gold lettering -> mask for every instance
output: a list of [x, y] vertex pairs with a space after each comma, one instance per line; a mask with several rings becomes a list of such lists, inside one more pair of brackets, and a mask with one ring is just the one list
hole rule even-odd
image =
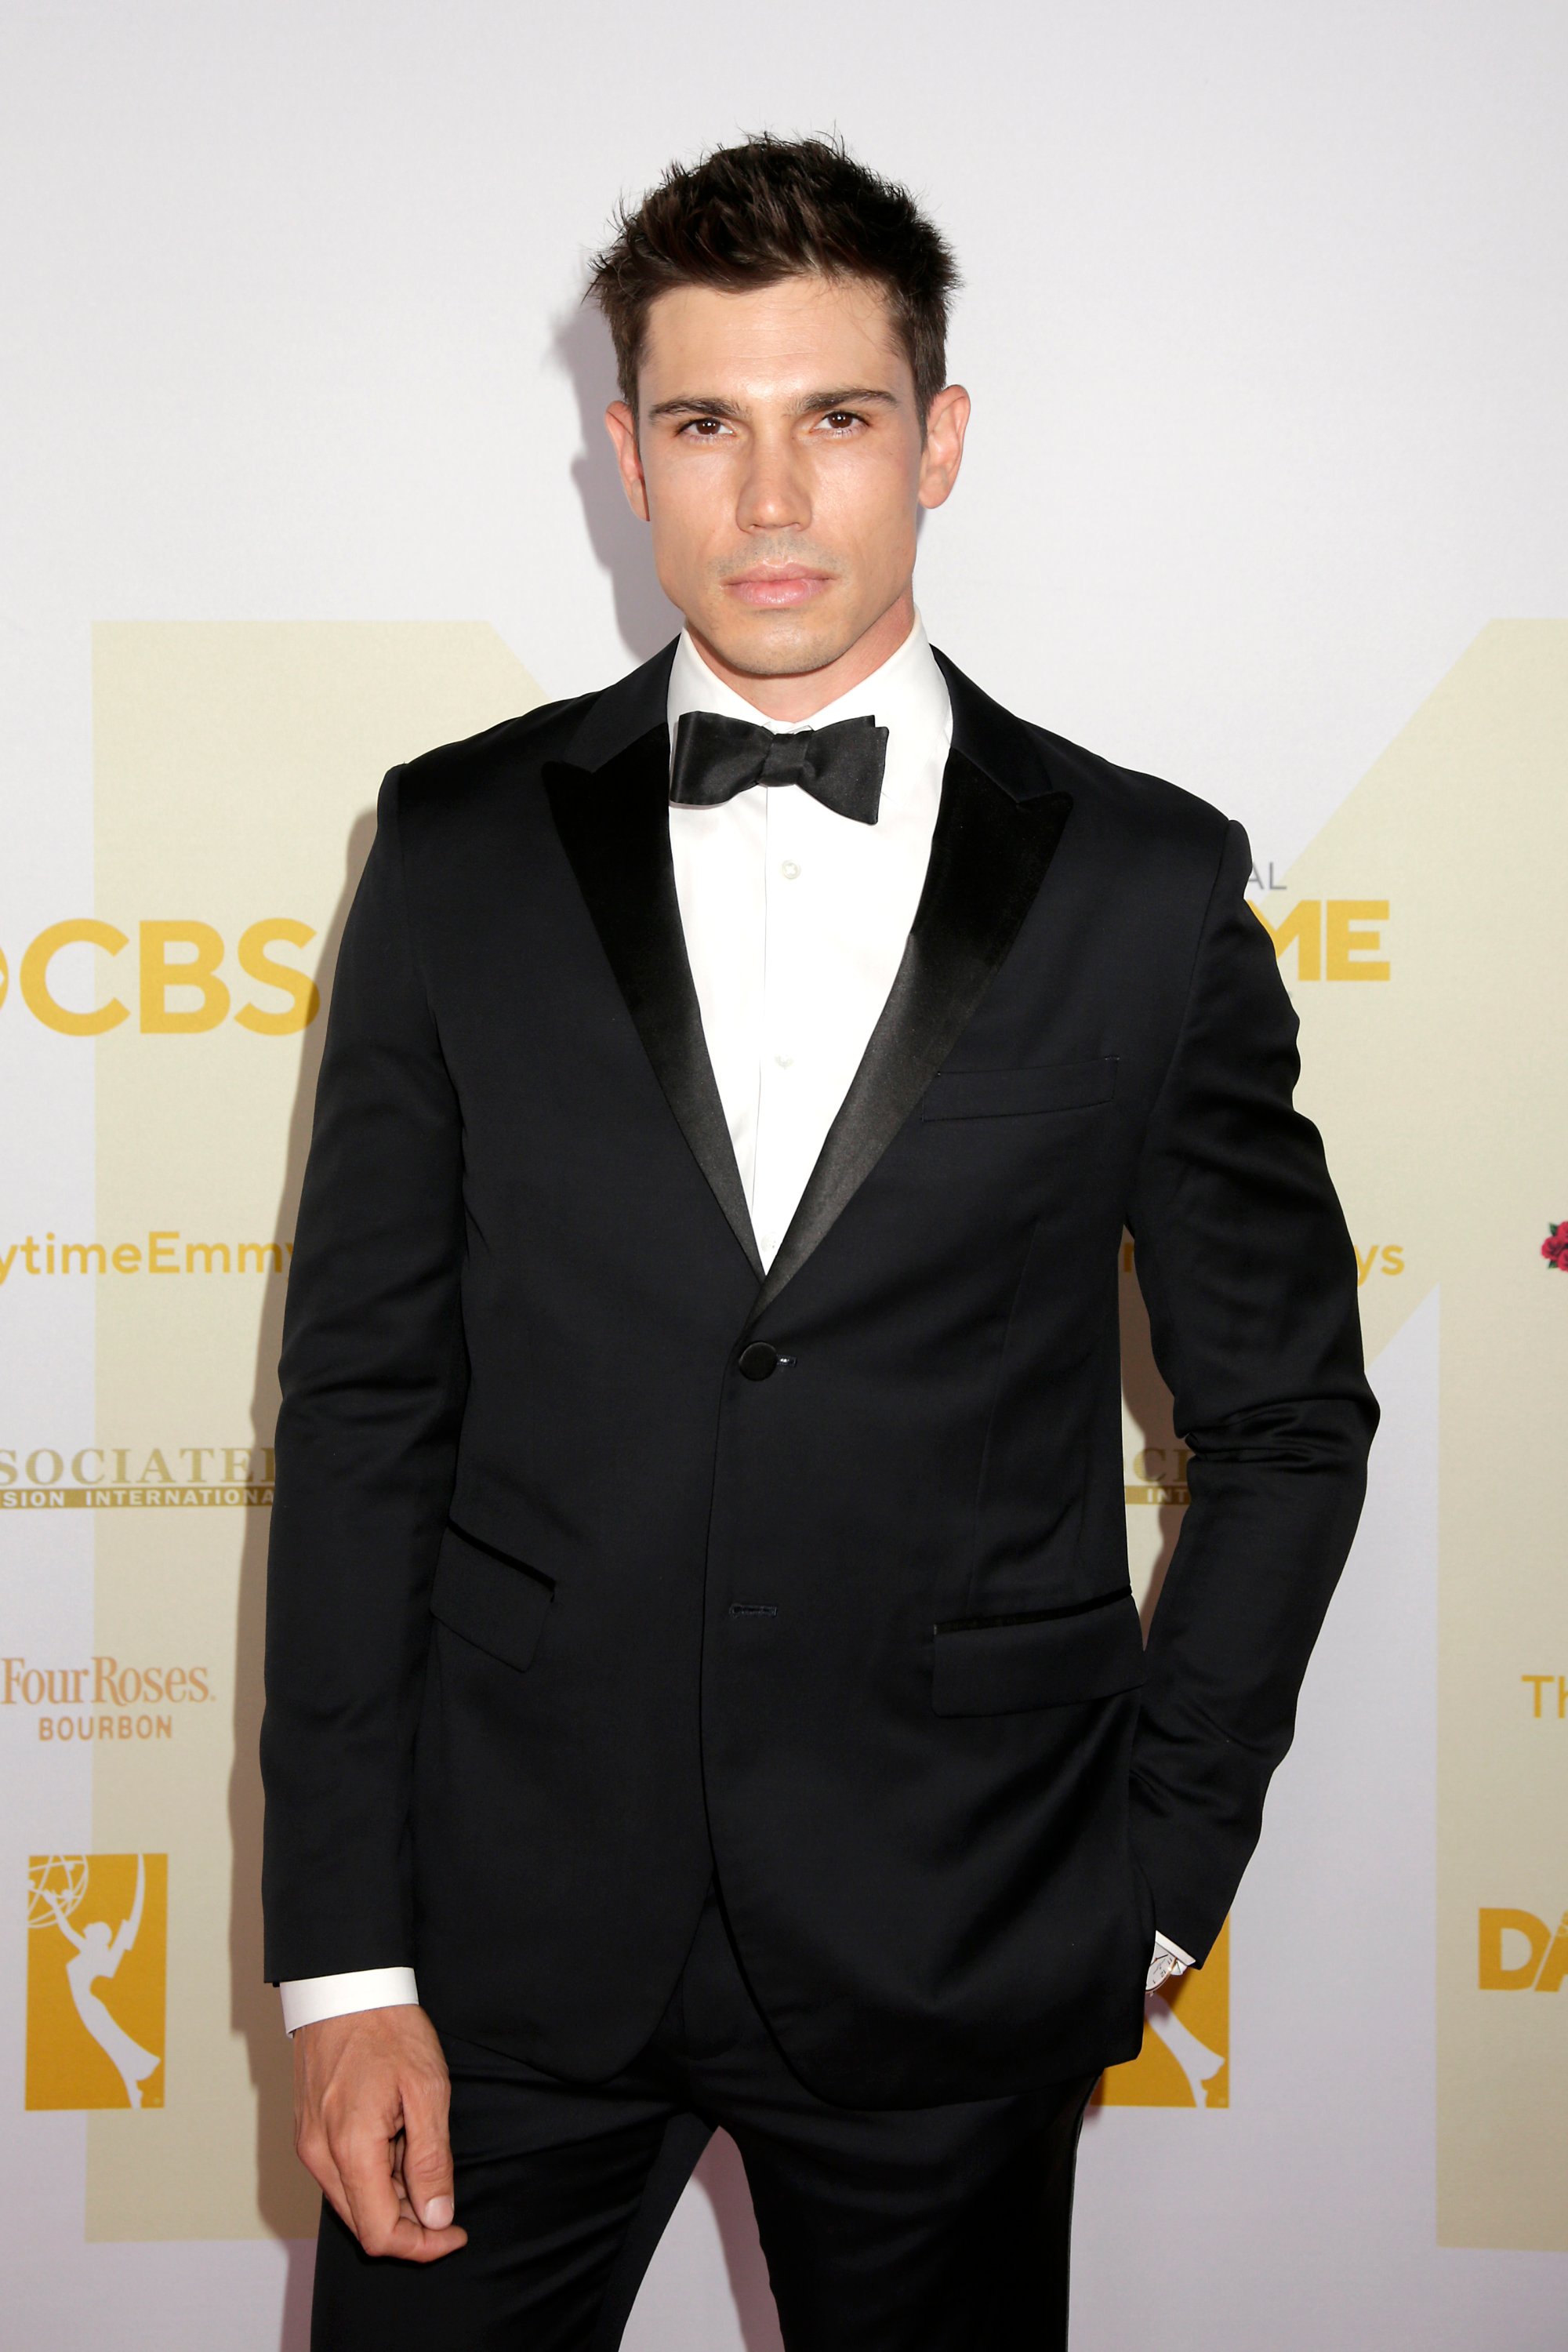
[[[199, 1034], [216, 1028], [227, 1015], [230, 1003], [228, 988], [216, 974], [225, 950], [221, 935], [210, 924], [191, 920], [143, 921], [140, 927], [141, 1030], [147, 1034]], [[171, 991], [176, 988], [196, 990], [202, 1001], [195, 1009], [172, 1011], [167, 1001]], [[175, 945], [189, 948], [191, 954], [171, 961], [167, 951]]]
[[[1523, 1990], [1531, 1985], [1552, 1937], [1544, 1923], [1526, 1911], [1510, 1908], [1481, 1908], [1479, 1918], [1479, 1987], [1482, 1990]], [[1512, 1966], [1505, 1965], [1502, 1937], [1510, 1933], [1524, 1937], [1529, 1948], [1527, 1959]]]
[[321, 1005], [320, 991], [309, 974], [266, 953], [268, 945], [280, 940], [301, 949], [317, 935], [310, 926], [291, 919], [277, 918], [254, 923], [241, 934], [237, 950], [239, 964], [247, 976], [287, 995], [290, 1001], [285, 1009], [271, 1013], [248, 1003], [236, 1013], [237, 1024], [260, 1035], [279, 1036], [300, 1031], [315, 1019]]
[[55, 955], [68, 945], [86, 943], [114, 956], [128, 945], [127, 936], [110, 925], [89, 919], [73, 919], [49, 926], [34, 940], [22, 956], [20, 982], [24, 1002], [39, 1021], [60, 1034], [87, 1036], [104, 1034], [128, 1018], [128, 1007], [116, 997], [88, 1012], [76, 1012], [61, 1005], [49, 990], [48, 971]]
[[1331, 899], [1327, 902], [1327, 971], [1329, 981], [1386, 982], [1392, 967], [1386, 960], [1370, 961], [1367, 954], [1381, 946], [1381, 929], [1373, 927], [1389, 919], [1389, 902]]
[[1562, 1916], [1534, 1986], [1535, 1990], [1545, 1992], [1558, 1992], [1568, 1974], [1568, 1911]]

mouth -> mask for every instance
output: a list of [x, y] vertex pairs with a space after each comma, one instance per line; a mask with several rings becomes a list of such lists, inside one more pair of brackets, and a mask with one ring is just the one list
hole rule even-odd
[[751, 609], [768, 610], [799, 607], [812, 601], [832, 584], [829, 573], [800, 564], [791, 563], [780, 565], [758, 565], [725, 582], [725, 593]]

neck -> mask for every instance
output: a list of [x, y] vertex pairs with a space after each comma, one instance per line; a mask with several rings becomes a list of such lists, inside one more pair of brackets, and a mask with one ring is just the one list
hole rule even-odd
[[769, 677], [735, 669], [693, 624], [687, 623], [691, 636], [705, 663], [721, 680], [770, 721], [801, 725], [870, 677], [905, 643], [914, 624], [913, 584], [858, 638], [831, 663], [795, 674]]

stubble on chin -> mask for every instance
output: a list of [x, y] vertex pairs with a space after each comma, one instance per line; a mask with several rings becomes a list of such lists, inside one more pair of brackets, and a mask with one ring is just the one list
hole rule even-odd
[[695, 631], [736, 675], [765, 678], [802, 676], [827, 667], [841, 657], [856, 641], [858, 634], [852, 624], [827, 613], [742, 614], [721, 608], [716, 613], [690, 616]]
[[771, 637], [760, 632], [746, 634], [745, 641], [716, 646], [728, 667], [738, 675], [763, 679], [803, 676], [828, 667], [848, 648], [835, 639], [820, 638], [799, 632]]

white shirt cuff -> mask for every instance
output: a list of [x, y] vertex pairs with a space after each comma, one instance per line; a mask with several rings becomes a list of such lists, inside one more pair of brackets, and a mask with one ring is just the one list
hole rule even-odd
[[1156, 1931], [1152, 1953], [1146, 1978], [1146, 1991], [1152, 1991], [1171, 1979], [1179, 1976], [1188, 1969], [1196, 1965], [1190, 1955]]
[[291, 2035], [302, 2026], [333, 2017], [389, 2006], [419, 2005], [415, 1971], [405, 1966], [360, 1970], [304, 1979], [286, 1980], [279, 1984], [285, 2032]]

